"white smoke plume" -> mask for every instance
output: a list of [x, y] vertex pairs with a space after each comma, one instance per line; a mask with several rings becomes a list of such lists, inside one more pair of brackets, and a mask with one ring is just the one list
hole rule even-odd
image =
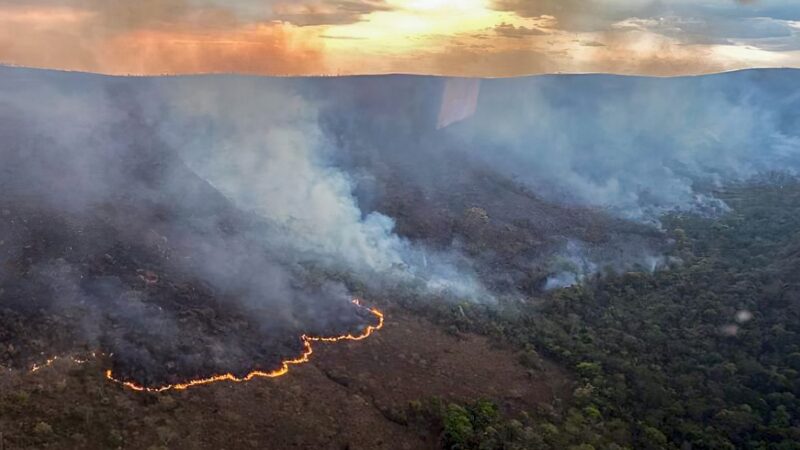
[[466, 267], [455, 268], [457, 256], [427, 251], [393, 233], [394, 220], [379, 212], [362, 212], [352, 194], [353, 184], [345, 169], [334, 166], [334, 155], [340, 151], [321, 130], [318, 121], [318, 110], [312, 101], [296, 93], [287, 82], [254, 78], [217, 78], [199, 77], [164, 81], [159, 92], [168, 105], [167, 120], [160, 125], [164, 138], [181, 156], [194, 171], [207, 180], [240, 207], [268, 220], [273, 226], [272, 232], [264, 238], [272, 248], [283, 249], [295, 259], [306, 260], [352, 271], [364, 282], [382, 281], [422, 284], [430, 291], [477, 299], [490, 298]]
[[602, 76], [549, 76], [512, 80], [484, 80], [476, 115], [444, 130], [477, 158], [534, 188], [537, 193], [558, 200], [569, 200], [579, 204], [604, 207], [625, 218], [655, 222], [660, 214], [673, 209], [723, 211], [727, 207], [701, 187], [712, 187], [772, 170], [795, 172], [800, 168], [800, 135], [797, 131], [798, 86], [796, 71], [745, 72], [704, 77], [668, 79]]
[[639, 243], [627, 243], [616, 248], [606, 247], [591, 247], [582, 242], [572, 239], [568, 239], [560, 250], [551, 256], [550, 260], [546, 264], [551, 274], [546, 280], [543, 289], [548, 290], [563, 288], [579, 284], [593, 276], [611, 271], [616, 272], [632, 270], [651, 273], [662, 269], [675, 262], [662, 255], [653, 254], [646, 245]]

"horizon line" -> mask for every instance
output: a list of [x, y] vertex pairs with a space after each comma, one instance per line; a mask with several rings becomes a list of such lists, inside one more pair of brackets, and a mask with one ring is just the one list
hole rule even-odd
[[0, 62], [0, 68], [20, 69], [90, 75], [114, 78], [161, 78], [176, 77], [227, 76], [268, 78], [345, 78], [368, 77], [395, 77], [400, 76], [413, 77], [448, 78], [487, 80], [521, 79], [525, 78], [551, 76], [610, 76], [640, 78], [656, 78], [661, 79], [701, 77], [719, 75], [750, 71], [785, 70], [796, 70], [800, 71], [800, 67], [784, 66], [757, 66], [717, 71], [672, 75], [660, 75], [629, 73], [599, 72], [561, 72], [563, 71], [534, 73], [522, 75], [496, 76], [474, 76], [416, 73], [412, 72], [388, 72], [341, 74], [269, 74], [238, 72], [202, 72], [153, 74], [133, 73], [123, 74], [74, 69], [54, 68], [20, 65], [12, 63]]

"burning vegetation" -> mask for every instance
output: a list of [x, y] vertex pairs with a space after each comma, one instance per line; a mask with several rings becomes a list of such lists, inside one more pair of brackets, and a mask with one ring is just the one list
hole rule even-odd
[[[84, 227], [43, 215], [41, 211], [13, 209], [7, 198], [3, 208], [18, 233], [30, 240], [19, 247], [21, 252], [5, 262], [6, 274], [16, 272], [16, 277], [6, 276], [1, 288], [5, 299], [0, 315], [5, 325], [2, 334], [5, 364], [18, 367], [27, 364], [35, 372], [63, 357], [54, 357], [41, 363], [40, 354], [52, 353], [89, 355], [92, 349], [112, 366], [108, 378], [131, 388], [154, 390], [176, 389], [223, 380], [242, 381], [258, 377], [276, 377], [287, 373], [289, 365], [308, 361], [314, 341], [362, 340], [383, 325], [383, 315], [378, 311], [334, 295], [324, 307], [315, 305], [323, 289], [341, 289], [326, 283], [296, 287], [309, 293], [298, 297], [285, 316], [270, 316], [267, 309], [236, 303], [207, 284], [170, 269], [158, 255], [169, 251], [160, 238], [155, 249], [140, 245], [147, 240], [136, 236], [130, 245], [106, 242], [102, 237], [113, 235], [114, 231], [95, 226]], [[146, 258], [152, 258], [147, 266], [159, 269], [136, 270]], [[73, 248], [55, 256], [59, 244]], [[70, 358], [75, 362], [86, 362], [87, 356]]]
[[[95, 93], [112, 106], [95, 99], [84, 105], [97, 121], [89, 129], [67, 117], [59, 117], [55, 128], [45, 118], [50, 112], [14, 103], [2, 109], [0, 158], [3, 162], [0, 234], [0, 365], [36, 370], [57, 360], [40, 361], [48, 355], [84, 355], [95, 352], [111, 365], [106, 377], [132, 389], [164, 391], [225, 380], [236, 381], [284, 375], [290, 366], [308, 361], [314, 343], [364, 339], [384, 323], [379, 310], [359, 306], [346, 286], [298, 252], [288, 251], [263, 236], [274, 236], [277, 226], [252, 212], [239, 207], [191, 170], [159, 137], [135, 91], [118, 90]], [[106, 106], [113, 117], [99, 118]]]
[[[240, 377], [230, 372], [201, 378], [190, 379], [179, 383], [160, 386], [145, 386], [138, 384], [134, 381], [124, 380], [116, 378], [112, 369], [106, 370], [105, 375], [106, 379], [132, 390], [142, 392], [162, 392], [170, 390], [183, 390], [193, 387], [211, 384], [218, 382], [235, 382], [239, 383], [249, 381], [258, 378], [276, 378], [287, 374], [291, 365], [296, 365], [308, 362], [313, 352], [312, 342], [333, 343], [344, 341], [359, 341], [367, 338], [384, 326], [384, 314], [377, 309], [364, 307], [358, 299], [354, 299], [353, 304], [360, 308], [368, 310], [376, 319], [376, 323], [365, 327], [362, 331], [356, 334], [349, 333], [344, 335], [323, 337], [302, 335], [303, 349], [301, 355], [295, 358], [282, 361], [278, 368], [270, 371], [254, 370]], [[66, 357], [54, 356], [40, 363], [33, 363], [29, 372], [34, 373], [51, 366], [61, 360], [67, 360], [75, 364], [86, 364], [90, 358], [72, 356]], [[113, 354], [109, 355], [100, 354], [105, 358], [113, 360]], [[90, 356], [94, 358], [98, 357], [98, 352], [92, 352]]]
[[[363, 331], [357, 334], [349, 334], [328, 337], [300, 336], [303, 343], [303, 353], [296, 358], [282, 361], [278, 369], [268, 371], [254, 370], [239, 378], [231, 372], [204, 378], [191, 379], [184, 382], [156, 387], [140, 385], [132, 381], [126, 381], [116, 378], [112, 370], [107, 370], [105, 374], [107, 379], [135, 391], [156, 392], [163, 392], [169, 390], [184, 390], [189, 388], [223, 381], [230, 382], [245, 382], [257, 378], [276, 378], [287, 374], [290, 366], [308, 362], [313, 352], [312, 342], [318, 342], [333, 343], [348, 340], [356, 341], [366, 339], [374, 332], [381, 329], [384, 323], [384, 314], [374, 308], [369, 308], [369, 312], [377, 318], [377, 323], [366, 327]], [[352, 302], [358, 306], [363, 308], [357, 299]]]

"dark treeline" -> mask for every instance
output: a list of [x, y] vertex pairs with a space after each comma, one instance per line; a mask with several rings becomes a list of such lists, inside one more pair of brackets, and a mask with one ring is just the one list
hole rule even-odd
[[442, 446], [455, 449], [562, 448], [713, 449], [800, 449], [800, 277], [800, 181], [776, 175], [753, 183], [731, 186], [716, 194], [732, 207], [731, 213], [715, 219], [686, 214], [664, 217], [664, 225], [674, 240], [671, 268], [651, 274], [644, 271], [613, 274], [593, 279], [582, 285], [553, 292], [546, 299], [525, 301], [494, 310], [473, 305], [445, 306], [417, 305], [438, 320], [461, 330], [479, 331], [522, 349], [524, 362], [535, 368], [542, 354], [575, 369], [576, 389], [563, 403], [518, 417], [504, 417], [491, 404], [447, 405], [435, 400], [410, 408], [423, 422], [440, 427]]

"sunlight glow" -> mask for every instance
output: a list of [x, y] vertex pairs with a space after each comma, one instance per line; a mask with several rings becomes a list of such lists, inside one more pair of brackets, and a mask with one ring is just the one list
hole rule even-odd
[[439, 44], [442, 36], [467, 36], [486, 32], [495, 26], [509, 19], [509, 14], [491, 9], [485, 0], [389, 0], [392, 10], [374, 12], [364, 17], [362, 21], [347, 25], [332, 27], [327, 30], [326, 35], [336, 38], [349, 38], [349, 41], [328, 42], [327, 49], [350, 50], [354, 43], [351, 39], [358, 39], [359, 51], [370, 50], [380, 53], [404, 52], [412, 49], [423, 50], [427, 47], [433, 47]]

